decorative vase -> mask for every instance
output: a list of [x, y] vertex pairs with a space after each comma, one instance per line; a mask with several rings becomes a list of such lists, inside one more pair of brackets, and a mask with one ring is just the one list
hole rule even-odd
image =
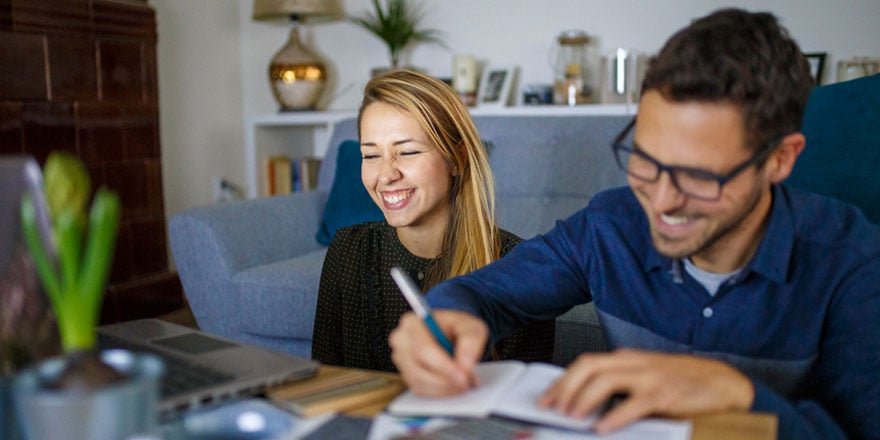
[[274, 56], [270, 63], [269, 70], [269, 77], [274, 96], [281, 107], [281, 111], [291, 111], [314, 110], [327, 82], [327, 69], [317, 56], [300, 43], [297, 26], [294, 24], [287, 42]]
[[162, 362], [154, 355], [134, 353], [124, 350], [105, 350], [100, 353], [101, 360], [126, 376], [125, 380], [93, 390], [77, 390], [52, 389], [45, 386], [60, 374], [71, 360], [70, 354], [43, 361], [34, 367], [21, 371], [13, 378], [12, 395], [21, 434], [24, 439], [80, 439], [87, 440], [124, 439], [136, 434], [149, 434], [156, 426], [159, 380], [164, 370]]

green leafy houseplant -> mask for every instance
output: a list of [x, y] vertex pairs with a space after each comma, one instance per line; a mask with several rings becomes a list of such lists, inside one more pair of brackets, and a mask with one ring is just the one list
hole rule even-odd
[[95, 350], [99, 315], [104, 289], [109, 275], [121, 211], [119, 198], [114, 192], [102, 187], [96, 191], [88, 215], [86, 210], [91, 190], [90, 178], [82, 162], [72, 154], [61, 152], [52, 152], [44, 165], [45, 192], [51, 219], [52, 241], [57, 252], [57, 259], [47, 253], [41, 244], [36, 218], [36, 209], [32, 196], [23, 197], [21, 210], [23, 233], [38, 274], [56, 317], [63, 350], [74, 358], [69, 367], [58, 379], [58, 383], [49, 385], [62, 388], [71, 387], [92, 388], [122, 379], [120, 374], [102, 362]]
[[445, 45], [440, 36], [440, 31], [433, 29], [417, 29], [423, 16], [421, 4], [413, 4], [408, 0], [386, 0], [387, 8], [383, 9], [379, 0], [373, 0], [373, 11], [367, 13], [366, 17], [350, 17], [351, 21], [363, 27], [381, 39], [387, 45], [391, 60], [391, 67], [396, 69], [399, 65], [401, 53], [408, 44], [415, 42], [430, 42]]

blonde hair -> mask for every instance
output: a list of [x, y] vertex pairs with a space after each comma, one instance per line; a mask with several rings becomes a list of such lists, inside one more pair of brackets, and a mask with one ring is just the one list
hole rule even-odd
[[425, 290], [448, 278], [468, 273], [499, 258], [501, 245], [495, 214], [494, 176], [490, 168], [487, 154], [475, 125], [459, 96], [446, 83], [418, 72], [406, 70], [396, 70], [371, 80], [365, 87], [364, 98], [359, 111], [358, 122], [359, 131], [364, 110], [372, 103], [381, 102], [395, 107], [405, 112], [415, 119], [444, 158], [459, 171], [454, 177], [450, 194], [450, 218], [444, 234], [440, 257], [425, 276]]

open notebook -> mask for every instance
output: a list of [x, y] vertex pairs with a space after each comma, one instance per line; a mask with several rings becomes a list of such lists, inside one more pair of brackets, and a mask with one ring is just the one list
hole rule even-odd
[[[437, 398], [420, 397], [408, 391], [396, 398], [389, 406], [385, 415], [379, 419], [382, 425], [377, 427], [376, 431], [390, 432], [395, 429], [393, 420], [388, 417], [407, 416], [458, 417], [478, 419], [494, 416], [528, 422], [537, 426], [524, 430], [516, 428], [518, 435], [531, 431], [535, 438], [572, 438], [564, 431], [576, 431], [576, 438], [583, 438], [584, 432], [590, 430], [598, 415], [594, 413], [584, 418], [571, 418], [553, 410], [537, 407], [536, 400], [566, 370], [555, 365], [508, 360], [482, 363], [475, 367], [475, 374], [479, 377], [480, 385], [465, 393], [457, 396]], [[639, 420], [611, 435], [615, 438], [681, 440], [690, 438], [692, 426], [691, 421], [658, 419]], [[460, 429], [454, 427], [438, 430], [434, 437], [429, 434], [424, 438], [484, 438], [487, 436], [470, 432], [497, 431], [511, 428], [495, 424], [478, 421]]]
[[388, 413], [395, 415], [466, 417], [484, 418], [491, 415], [507, 417], [539, 424], [578, 430], [588, 430], [596, 419], [596, 414], [583, 418], [572, 418], [550, 409], [539, 408], [535, 403], [540, 395], [565, 371], [562, 367], [540, 363], [525, 363], [518, 361], [498, 361], [479, 364], [475, 370], [481, 385], [459, 396], [439, 398], [420, 397], [409, 391], [396, 398], [388, 407]]

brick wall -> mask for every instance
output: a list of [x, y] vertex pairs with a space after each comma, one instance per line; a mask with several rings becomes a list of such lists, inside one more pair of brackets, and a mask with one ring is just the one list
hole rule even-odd
[[166, 249], [167, 240], [163, 204], [159, 138], [155, 14], [145, 0], [0, 0], [0, 154], [31, 154], [42, 164], [50, 151], [58, 149], [70, 151], [84, 160], [96, 186], [105, 185], [118, 192], [122, 200], [123, 212], [113, 269], [103, 308], [102, 322], [113, 322], [161, 314], [180, 307], [183, 303], [179, 279], [169, 270]]

